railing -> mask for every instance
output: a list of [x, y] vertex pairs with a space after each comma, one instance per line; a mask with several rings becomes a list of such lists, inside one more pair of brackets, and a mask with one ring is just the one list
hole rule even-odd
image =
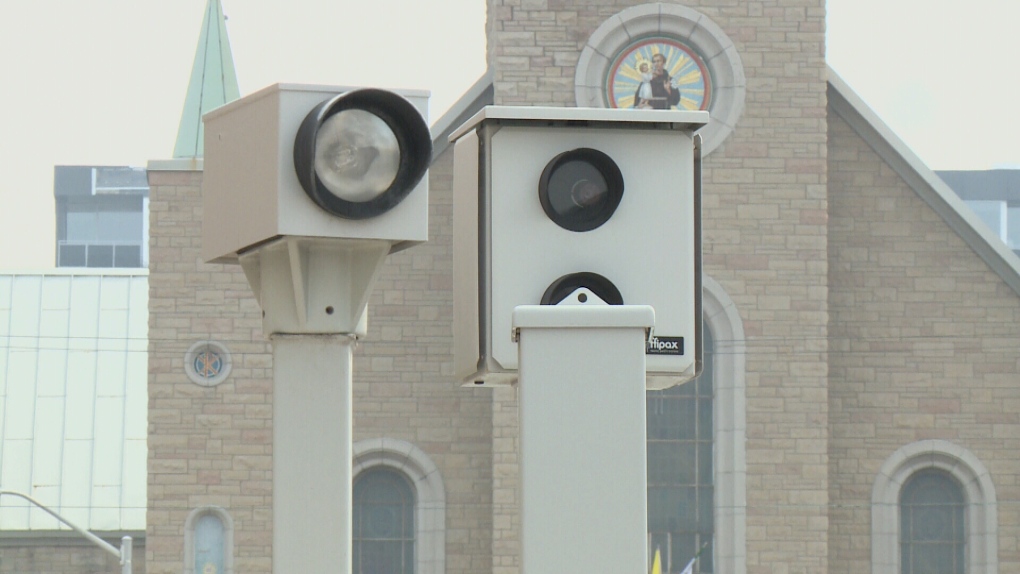
[[7, 495], [19, 497], [38, 507], [78, 533], [91, 542], [119, 559], [121, 567], [121, 574], [132, 574], [132, 561], [133, 545], [131, 536], [123, 536], [121, 540], [121, 546], [119, 550], [89, 531], [73, 523], [31, 497], [20, 492], [4, 490], [0, 490], [0, 496]]
[[[79, 241], [59, 240], [57, 252], [57, 267], [121, 268], [128, 267], [145, 267], [147, 255], [142, 243], [135, 241], [97, 241], [85, 242]], [[68, 248], [81, 248], [81, 253], [74, 257], [70, 251], [64, 251]], [[96, 258], [101, 256], [104, 261], [100, 265]], [[107, 251], [100, 256], [94, 252], [98, 251]]]

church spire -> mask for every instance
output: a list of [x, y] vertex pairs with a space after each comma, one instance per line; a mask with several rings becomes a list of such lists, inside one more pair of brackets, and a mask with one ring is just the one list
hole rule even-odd
[[173, 156], [177, 158], [202, 157], [204, 132], [202, 122], [202, 115], [239, 97], [239, 90], [225, 24], [225, 19], [220, 0], [208, 0], [178, 133]]

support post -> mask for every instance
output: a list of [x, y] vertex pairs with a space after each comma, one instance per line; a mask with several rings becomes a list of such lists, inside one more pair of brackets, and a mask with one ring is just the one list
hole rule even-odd
[[654, 323], [654, 312], [650, 306], [518, 306], [513, 313], [514, 334], [519, 344], [520, 469], [522, 574], [542, 574], [552, 572], [648, 572], [647, 527], [645, 348], [647, 333]]
[[133, 548], [133, 539], [129, 536], [123, 536], [121, 540], [120, 557], [122, 574], [132, 574]]
[[273, 573], [318, 572], [350, 573], [352, 565], [352, 353], [357, 339], [351, 335], [290, 335], [274, 334], [271, 338], [273, 347], [274, 371], [273, 476]]

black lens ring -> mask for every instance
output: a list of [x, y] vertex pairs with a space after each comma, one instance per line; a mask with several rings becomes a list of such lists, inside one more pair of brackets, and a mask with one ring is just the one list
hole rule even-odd
[[[583, 232], [598, 228], [610, 219], [621, 202], [624, 190], [624, 182], [622, 174], [618, 166], [606, 153], [590, 148], [579, 148], [561, 153], [553, 158], [545, 167], [539, 180], [538, 193], [541, 204], [548, 217], [559, 226], [570, 231]], [[571, 161], [579, 161], [594, 167], [606, 180], [608, 197], [594, 209], [579, 210], [578, 215], [573, 217], [567, 216], [557, 212], [551, 202], [549, 185], [553, 174], [562, 166]]]
[[[358, 220], [375, 217], [388, 211], [397, 205], [414, 189], [426, 172], [432, 155], [432, 143], [429, 129], [425, 121], [409, 101], [394, 93], [376, 89], [361, 89], [344, 93], [322, 102], [310, 111], [298, 129], [294, 146], [294, 163], [297, 176], [306, 194], [321, 208], [332, 214], [345, 219]], [[328, 190], [316, 174], [314, 165], [316, 136], [321, 125], [333, 115], [348, 109], [359, 109], [375, 115], [385, 122], [397, 139], [400, 158], [395, 179], [385, 191], [368, 201], [356, 202], [341, 199]]]
[[565, 275], [552, 282], [541, 297], [540, 305], [557, 305], [579, 288], [586, 288], [610, 305], [623, 305], [624, 301], [620, 292], [612, 282], [604, 276], [590, 272], [579, 272]]

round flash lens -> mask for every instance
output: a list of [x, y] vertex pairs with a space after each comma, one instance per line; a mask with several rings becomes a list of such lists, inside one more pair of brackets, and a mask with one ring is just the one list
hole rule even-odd
[[397, 175], [400, 162], [400, 149], [397, 138], [392, 129], [378, 116], [360, 109], [347, 109], [330, 116], [321, 126], [316, 134], [314, 166], [316, 174], [329, 192], [341, 199], [352, 202], [366, 202], [380, 196], [392, 185]]
[[618, 166], [605, 154], [593, 149], [582, 148], [563, 153], [555, 157], [546, 167], [540, 180], [539, 195], [544, 211], [559, 226], [572, 231], [587, 231], [597, 228], [610, 219], [621, 201], [623, 192], [623, 178]]

